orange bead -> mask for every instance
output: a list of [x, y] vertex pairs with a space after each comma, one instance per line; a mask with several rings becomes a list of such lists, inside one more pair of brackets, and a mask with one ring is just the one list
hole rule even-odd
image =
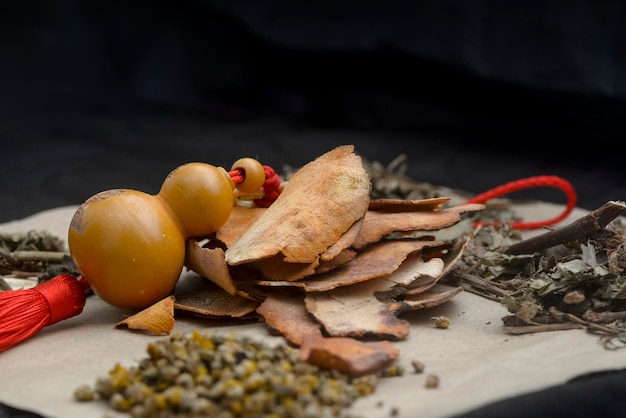
[[253, 158], [246, 157], [238, 160], [233, 164], [231, 170], [239, 169], [243, 171], [244, 179], [242, 183], [236, 185], [237, 190], [242, 193], [247, 194], [254, 193], [262, 187], [265, 181], [265, 170], [261, 163]]
[[184, 227], [187, 237], [205, 237], [215, 232], [226, 222], [229, 217], [235, 202], [234, 193], [234, 183], [224, 168], [200, 162], [193, 162], [179, 166], [167, 176], [157, 196], [161, 198], [167, 203]]
[[68, 243], [71, 255], [81, 273], [91, 286], [96, 294], [111, 305], [124, 309], [137, 310], [145, 308], [166, 297], [173, 291], [183, 267], [185, 252], [185, 239], [176, 220], [170, 216], [169, 209], [163, 205], [161, 200], [151, 195], [134, 190], [114, 189], [93, 196], [80, 206], [72, 219], [68, 235]]

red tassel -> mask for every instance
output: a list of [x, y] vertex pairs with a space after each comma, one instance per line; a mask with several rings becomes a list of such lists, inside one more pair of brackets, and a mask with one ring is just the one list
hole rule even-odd
[[85, 291], [89, 288], [89, 284], [83, 279], [78, 280], [73, 275], [63, 274], [32, 288], [24, 290], [15, 290], [0, 292], [0, 353], [5, 350], [30, 337], [46, 326], [77, 315], [81, 313], [86, 301]]

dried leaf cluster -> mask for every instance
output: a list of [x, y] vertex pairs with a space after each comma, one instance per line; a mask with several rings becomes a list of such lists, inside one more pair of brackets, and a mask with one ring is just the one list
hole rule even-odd
[[[317, 365], [357, 375], [380, 371], [400, 355], [391, 342], [407, 338], [410, 324], [399, 316], [403, 312], [437, 306], [450, 300], [463, 289], [458, 286], [437, 288], [437, 282], [453, 267], [466, 245], [470, 235], [457, 233], [452, 238], [435, 239], [437, 232], [458, 224], [465, 215], [469, 216], [483, 209], [481, 204], [446, 205], [450, 198], [438, 197], [413, 200], [385, 198], [371, 200], [371, 178], [351, 145], [334, 148], [291, 175], [278, 200], [268, 208], [236, 207], [229, 220], [214, 236], [202, 241], [188, 241], [186, 265], [188, 269], [207, 279], [202, 289], [175, 295], [174, 310], [208, 318], [261, 319], [274, 332], [281, 334], [291, 344], [299, 347], [304, 359]], [[165, 323], [171, 309], [153, 306], [138, 314], [148, 318], [146, 328], [154, 322]], [[117, 326], [142, 327], [132, 317]]]
[[0, 291], [11, 290], [17, 286], [9, 286], [9, 281], [18, 282], [17, 287], [30, 287], [50, 279], [56, 275], [66, 273], [77, 274], [77, 270], [72, 260], [64, 246], [64, 241], [46, 231], [31, 230], [26, 232], [12, 233], [8, 232], [0, 233]]
[[626, 347], [626, 245], [624, 223], [616, 217], [626, 211], [626, 205], [622, 202], [609, 202], [602, 207], [569, 225], [524, 241], [519, 233], [507, 227], [486, 227], [478, 230], [459, 262], [446, 279], [448, 283], [460, 285], [466, 289], [501, 302], [513, 314], [503, 318], [505, 329], [514, 334], [580, 328], [603, 337], [607, 348]]

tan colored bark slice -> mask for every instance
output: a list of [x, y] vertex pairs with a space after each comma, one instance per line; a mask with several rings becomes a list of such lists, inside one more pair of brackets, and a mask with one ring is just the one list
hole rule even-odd
[[472, 232], [467, 233], [465, 237], [461, 236], [455, 241], [453, 247], [443, 258], [445, 265], [443, 273], [442, 271], [441, 277], [445, 277], [456, 265], [461, 259], [465, 251], [472, 240], [474, 236]]
[[385, 277], [380, 277], [348, 286], [338, 287], [329, 291], [307, 293], [305, 297], [305, 307], [323, 326], [328, 335], [335, 337], [349, 337], [356, 338], [371, 337], [380, 339], [403, 340], [409, 335], [409, 323], [405, 320], [395, 316], [402, 307], [402, 302], [388, 301], [382, 302], [375, 297], [376, 293], [381, 291], [386, 292], [396, 284], [387, 281]]
[[369, 204], [371, 183], [360, 158], [354, 154], [354, 146], [345, 144], [330, 151], [304, 166], [291, 177], [278, 198], [225, 253], [227, 265], [236, 265], [264, 259], [282, 254], [286, 263], [314, 263], [331, 246], [359, 219], [363, 217]]
[[431, 308], [445, 303], [464, 290], [460, 287], [454, 287], [454, 288], [440, 292], [431, 291], [427, 291], [413, 295], [408, 296], [402, 301], [412, 310]]
[[233, 208], [229, 217], [225, 224], [216, 232], [216, 238], [223, 242], [227, 248], [232, 246], [252, 225], [267, 209], [259, 207], [247, 207], [235, 205]]
[[443, 269], [438, 275], [422, 275], [419, 279], [414, 281], [407, 289], [405, 296], [417, 294], [424, 292], [430, 289], [434, 286], [452, 270], [461, 258], [468, 245], [473, 237], [473, 233], [468, 233], [465, 238], [461, 237], [455, 241], [452, 247], [441, 259], [443, 262]]
[[425, 248], [446, 245], [439, 241], [428, 241], [408, 239], [404, 240], [383, 240], [359, 252], [354, 260], [340, 267], [329, 272], [316, 275], [302, 281], [307, 292], [324, 292], [342, 286], [346, 286], [384, 276], [388, 276], [400, 267], [409, 254], [420, 252]]
[[296, 281], [315, 274], [316, 270], [321, 261], [317, 260], [311, 263], [289, 263], [284, 261], [284, 257], [281, 253], [272, 257], [249, 263], [248, 264], [258, 270], [266, 280], [287, 281], [289, 282]]
[[315, 270], [315, 274], [325, 273], [329, 271], [333, 270], [338, 267], [342, 266], [354, 260], [358, 254], [356, 251], [350, 248], [348, 248], [343, 250], [339, 253], [333, 258], [329, 260], [325, 260], [321, 259], [319, 264]]
[[304, 294], [299, 294], [296, 296], [288, 296], [279, 292], [272, 292], [260, 305], [256, 310], [258, 314], [262, 316], [267, 324], [273, 329], [285, 337], [285, 339], [295, 345], [300, 346], [304, 340], [306, 336], [315, 336], [322, 337], [321, 326], [306, 310], [304, 304]]
[[306, 336], [300, 348], [301, 359], [322, 368], [336, 370], [354, 376], [359, 376], [379, 373], [389, 366], [400, 355], [400, 351], [388, 341], [363, 342], [352, 338], [327, 338], [311, 335]]
[[417, 280], [420, 283], [422, 278], [433, 278], [435, 283], [443, 271], [445, 266], [443, 260], [439, 258], [433, 258], [427, 261], [422, 259], [420, 254], [410, 254], [398, 269], [391, 273], [386, 279], [404, 288], [412, 288]]
[[[397, 316], [403, 312], [437, 306], [448, 301], [462, 291], [460, 287], [442, 292], [425, 291], [419, 294], [405, 296], [407, 291], [387, 277], [381, 277], [349, 286], [339, 287], [329, 291], [307, 293], [305, 297], [305, 307], [323, 327], [328, 334], [335, 337], [350, 337], [354, 338], [373, 337], [381, 339], [400, 340], [405, 339], [409, 333], [409, 323]], [[403, 299], [399, 301], [393, 299], [401, 295]], [[426, 270], [430, 270], [432, 266], [428, 265]]]
[[216, 284], [231, 295], [237, 294], [237, 289], [231, 277], [228, 267], [225, 262], [224, 251], [220, 248], [203, 248], [196, 240], [189, 239], [186, 244], [185, 265], [187, 268]]
[[360, 218], [340, 237], [338, 241], [330, 246], [325, 252], [321, 254], [320, 259], [322, 261], [330, 261], [337, 257], [343, 252], [351, 247], [354, 241], [358, 235], [363, 223], [363, 218]]
[[437, 230], [451, 226], [461, 221], [461, 214], [483, 210], [485, 206], [481, 204], [463, 204], [436, 211], [397, 212], [367, 211], [359, 234], [353, 243], [353, 247], [357, 249], [378, 241], [385, 236], [395, 232], [418, 231], [432, 231]]
[[372, 211], [397, 212], [429, 211], [436, 210], [452, 199], [448, 197], [437, 197], [435, 198], [413, 200], [409, 200], [385, 198], [376, 199], [371, 201], [368, 209]]
[[126, 327], [130, 329], [146, 331], [155, 335], [169, 335], [175, 324], [174, 313], [174, 306], [175, 296], [169, 296], [141, 311], [116, 324], [116, 328], [121, 328]]

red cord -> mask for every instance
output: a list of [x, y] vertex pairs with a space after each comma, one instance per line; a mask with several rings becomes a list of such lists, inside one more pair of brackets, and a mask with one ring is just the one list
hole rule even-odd
[[[522, 179], [510, 182], [478, 195], [469, 200], [465, 203], [486, 203], [488, 200], [503, 196], [519, 190], [540, 187], [553, 187], [563, 191], [567, 198], [567, 203], [566, 207], [562, 213], [554, 218], [542, 221], [532, 222], [512, 222], [508, 223], [512, 228], [519, 229], [538, 229], [558, 223], [567, 217], [577, 205], [577, 195], [573, 186], [565, 179], [555, 176], [549, 176], [545, 175]], [[477, 225], [483, 225], [487, 224], [496, 225], [499, 223], [482, 222], [478, 222]]]
[[[265, 180], [262, 186], [264, 193], [264, 197], [253, 200], [256, 205], [260, 207], [267, 208], [277, 199], [280, 194], [281, 179], [274, 169], [269, 166], [264, 165], [263, 167], [265, 172]], [[245, 170], [239, 168], [229, 171], [229, 175], [235, 184], [239, 184], [243, 182], [245, 178]]]

